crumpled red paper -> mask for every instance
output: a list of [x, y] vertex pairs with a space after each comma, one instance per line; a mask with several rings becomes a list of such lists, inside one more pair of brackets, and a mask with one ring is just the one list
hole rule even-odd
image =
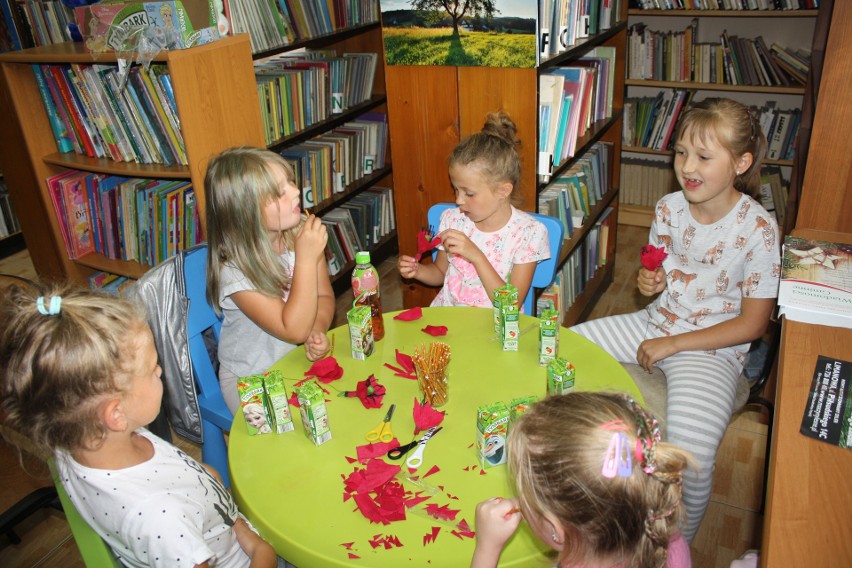
[[405, 491], [401, 484], [394, 477], [402, 467], [386, 463], [383, 459], [373, 458], [368, 461], [365, 468], [357, 468], [348, 476], [344, 480], [344, 501], [352, 498], [363, 515], [372, 522], [384, 524], [399, 520], [404, 520], [406, 516], [404, 502]]
[[420, 230], [417, 236], [418, 253], [414, 256], [418, 262], [424, 254], [434, 249], [442, 243], [442, 240], [436, 236], [432, 236], [431, 227], [429, 231], [422, 229]]
[[640, 261], [644, 268], [650, 271], [654, 271], [661, 266], [663, 261], [668, 257], [664, 247], [656, 247], [648, 243], [647, 245], [643, 246], [640, 252]]
[[419, 306], [403, 311], [394, 316], [393, 320], [408, 321], [413, 321], [422, 318], [422, 308]]
[[415, 397], [414, 401], [413, 414], [415, 425], [415, 434], [441, 424], [445, 416], [445, 412], [436, 410], [429, 403], [421, 404]]
[[395, 349], [396, 355], [396, 360], [400, 367], [396, 367], [387, 363], [384, 364], [384, 366], [394, 371], [396, 376], [416, 380], [415, 368], [411, 357], [401, 352], [397, 349]]
[[433, 336], [443, 336], [447, 334], [448, 330], [447, 326], [438, 326], [428, 325], [420, 331], [424, 331], [423, 332]]
[[394, 438], [388, 442], [377, 442], [356, 447], [358, 461], [365, 464], [369, 459], [384, 456], [392, 449], [400, 446], [401, 445], [397, 438]]
[[386, 392], [386, 388], [377, 381], [374, 375], [370, 375], [368, 378], [357, 383], [355, 391], [342, 391], [339, 396], [352, 397], [357, 397], [362, 403], [365, 408], [381, 408], [383, 398]]
[[307, 377], [316, 377], [321, 383], [329, 383], [342, 377], [344, 371], [337, 361], [334, 357], [326, 357], [312, 364], [309, 370], [303, 374]]

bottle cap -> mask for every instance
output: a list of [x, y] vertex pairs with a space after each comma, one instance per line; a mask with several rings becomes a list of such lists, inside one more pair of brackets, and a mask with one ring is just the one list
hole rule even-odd
[[371, 260], [370, 253], [369, 251], [361, 251], [357, 252], [356, 251], [355, 260], [357, 264], [369, 264]]

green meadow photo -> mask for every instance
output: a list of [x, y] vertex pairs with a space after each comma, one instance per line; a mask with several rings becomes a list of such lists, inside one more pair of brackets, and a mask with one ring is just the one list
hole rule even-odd
[[466, 2], [451, 2], [444, 0], [393, 0], [383, 2], [383, 38], [387, 65], [481, 66], [498, 67], [533, 67], [535, 63], [535, 36], [536, 27], [535, 4], [521, 0], [470, 0]]

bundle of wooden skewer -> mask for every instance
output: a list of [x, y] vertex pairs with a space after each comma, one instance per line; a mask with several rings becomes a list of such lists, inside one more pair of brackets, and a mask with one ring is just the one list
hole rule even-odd
[[434, 342], [427, 345], [422, 345], [416, 348], [412, 357], [418, 379], [419, 386], [424, 396], [426, 402], [430, 403], [432, 407], [437, 407], [446, 403], [448, 399], [447, 367], [449, 362], [450, 354], [449, 345], [441, 342]]

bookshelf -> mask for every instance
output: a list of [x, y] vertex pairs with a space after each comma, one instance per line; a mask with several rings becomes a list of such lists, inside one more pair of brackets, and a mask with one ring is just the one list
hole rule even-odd
[[[683, 32], [693, 20], [697, 21], [696, 43], [719, 43], [722, 32], [727, 32], [729, 36], [752, 39], [760, 35], [768, 46], [774, 43], [790, 48], [810, 50], [814, 27], [818, 9], [775, 10], [671, 10], [629, 8], [628, 13], [628, 26], [642, 24], [655, 31]], [[774, 100], [777, 109], [800, 109], [805, 85], [769, 86], [765, 85], [729, 84], [686, 81], [665, 81], [626, 78], [627, 97], [653, 97], [662, 90], [673, 89], [694, 91], [693, 101], [711, 97], [730, 97], [747, 105], [759, 107]], [[650, 227], [654, 207], [622, 202], [620, 206], [620, 223]], [[650, 159], [671, 165], [672, 151], [658, 150], [625, 143], [622, 149], [626, 156]], [[764, 165], [778, 167], [785, 178], [789, 179], [792, 159], [764, 159]]]
[[[522, 169], [520, 187], [523, 200], [522, 209], [538, 212], [538, 197], [551, 184], [538, 181], [539, 77], [550, 69], [568, 66], [598, 46], [614, 47], [616, 54], [611, 118], [597, 121], [577, 140], [575, 153], [552, 172], [551, 181], [567, 170], [597, 142], [607, 142], [613, 145], [612, 171], [603, 198], [591, 211], [585, 224], [563, 243], [558, 260], [560, 271], [574, 254], [584, 246], [594, 225], [609, 207], [611, 223], [607, 249], [607, 263], [587, 282], [583, 291], [568, 310], [563, 306], [563, 325], [569, 326], [584, 319], [613, 278], [618, 210], [619, 165], [621, 152], [621, 119], [625, 74], [627, 2], [621, 2], [614, 26], [577, 42], [568, 49], [531, 68], [429, 66], [388, 66], [386, 70], [392, 144], [395, 154], [396, 211], [400, 251], [417, 251], [416, 234], [426, 223], [426, 212], [433, 203], [454, 201], [454, 194], [447, 175], [447, 157], [462, 138], [480, 130], [488, 113], [503, 110], [511, 116], [518, 128]], [[403, 282], [403, 299], [405, 307], [429, 304], [438, 291], [415, 282]]]

